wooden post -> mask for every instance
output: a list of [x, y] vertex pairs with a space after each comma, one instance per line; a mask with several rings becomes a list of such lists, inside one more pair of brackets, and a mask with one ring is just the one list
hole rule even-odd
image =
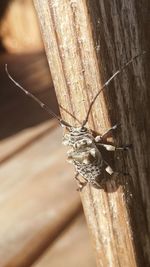
[[[116, 181], [112, 179], [106, 183], [106, 190], [98, 190], [88, 185], [82, 190], [81, 197], [87, 222], [96, 252], [97, 266], [110, 267], [125, 267], [150, 266], [150, 237], [149, 233], [150, 225], [150, 189], [148, 176], [150, 167], [150, 160], [148, 156], [150, 152], [148, 122], [150, 111], [148, 100], [148, 89], [145, 77], [148, 62], [147, 55], [138, 58], [122, 73], [114, 80], [111, 84], [97, 99], [92, 109], [88, 123], [89, 128], [99, 133], [103, 133], [107, 128], [116, 123], [121, 123], [121, 129], [117, 130], [115, 135], [118, 144], [127, 144], [132, 143], [133, 148], [124, 155], [119, 155], [118, 168], [125, 168], [130, 175], [121, 177]], [[125, 0], [121, 2], [100, 0], [34, 0], [35, 5], [39, 18], [48, 60], [60, 107], [62, 118], [74, 126], [79, 124], [84, 119], [91, 100], [98, 91], [100, 87], [118, 68], [143, 50], [148, 50], [148, 6], [148, 1], [130, 1]]]

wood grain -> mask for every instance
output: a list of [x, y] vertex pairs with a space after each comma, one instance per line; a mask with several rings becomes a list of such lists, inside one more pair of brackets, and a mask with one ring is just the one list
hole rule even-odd
[[[97, 190], [88, 186], [81, 193], [85, 214], [97, 255], [97, 266], [105, 266], [120, 267], [150, 266], [150, 243], [149, 232], [150, 226], [149, 205], [150, 201], [149, 172], [150, 161], [148, 157], [150, 150], [148, 133], [150, 112], [148, 96], [148, 84], [149, 76], [145, 79], [148, 63], [147, 56], [139, 58], [114, 81], [97, 99], [90, 115], [88, 125], [92, 129], [101, 134], [110, 124], [121, 123], [121, 129], [116, 132], [120, 136], [116, 142], [122, 144], [133, 143], [133, 149], [125, 155], [119, 155], [120, 159], [117, 163], [116, 169], [121, 170], [125, 168], [130, 175], [126, 177], [119, 176], [118, 181], [109, 180], [104, 190]], [[120, 66], [139, 53], [144, 50], [149, 50], [148, 17], [148, 1], [130, 1], [125, 0], [120, 3], [94, 0], [95, 1], [78, 0], [74, 1], [64, 0], [60, 1], [56, 0], [34, 0], [40, 23], [47, 55], [58, 100], [61, 107], [62, 117], [75, 126], [80, 124], [68, 114], [74, 115], [77, 120], [83, 121], [91, 99], [98, 91], [103, 81], [108, 79]], [[143, 112], [139, 111], [144, 109], [144, 119]]]
[[[68, 246], [63, 246], [61, 264], [66, 264], [66, 255], [70, 249], [72, 253], [67, 261], [71, 264], [75, 264], [74, 253], [78, 256], [77, 260], [85, 266], [93, 266], [94, 262], [92, 257], [90, 247], [87, 238], [87, 234], [84, 221], [75, 223], [75, 226], [70, 227], [74, 222], [74, 218], [78, 217], [81, 212], [81, 206], [79, 196], [76, 190], [76, 186], [73, 181], [74, 174], [72, 166], [68, 165], [65, 160], [66, 150], [61, 146], [62, 128], [56, 129], [58, 123], [45, 115], [42, 120], [50, 119], [44, 123], [40, 123], [42, 109], [36, 105], [10, 82], [4, 70], [4, 64], [8, 62], [10, 71], [15, 79], [28, 88], [40, 99], [47, 104], [57, 113], [56, 102], [52, 90], [47, 89], [51, 83], [44, 56], [44, 53], [35, 53], [31, 55], [4, 55], [0, 57], [1, 95], [0, 103], [1, 115], [1, 123], [0, 146], [1, 150], [0, 159], [0, 181], [1, 185], [0, 200], [0, 221], [1, 225], [0, 234], [0, 267], [23, 267], [28, 266], [35, 262], [45, 262], [45, 253], [50, 250], [56, 242], [59, 248], [59, 240], [60, 245], [65, 242], [75, 240]], [[54, 254], [57, 253], [57, 247], [54, 246]], [[37, 127], [33, 126], [36, 118]], [[31, 123], [29, 128], [28, 120]], [[69, 230], [67, 236], [65, 233]], [[31, 105], [27, 104], [31, 101]]]
[[[66, 170], [65, 149], [60, 145], [61, 135], [61, 129], [54, 128], [51, 132], [47, 133], [25, 147], [18, 153], [5, 162], [1, 167], [0, 172], [0, 221], [1, 225], [0, 230], [0, 267], [23, 267], [31, 265], [56, 238], [72, 220], [75, 217], [81, 212], [81, 206], [79, 196], [75, 189], [76, 187], [72, 180], [74, 175], [73, 170], [70, 165]], [[39, 133], [39, 125], [37, 130]], [[26, 139], [26, 131], [24, 135]], [[41, 125], [41, 130], [44, 128]], [[31, 135], [33, 131], [31, 128]], [[30, 132], [28, 129], [28, 135]], [[23, 140], [23, 134], [21, 134]]]
[[88, 267], [95, 267], [96, 265], [95, 261], [94, 260], [94, 255], [93, 255], [91, 250], [92, 250], [89, 243], [87, 230], [85, 226], [85, 221], [83, 220], [83, 216], [78, 216], [72, 223], [59, 237], [51, 247], [47, 249], [47, 251], [40, 257], [38, 261], [33, 264], [32, 267], [42, 267], [57, 266], [62, 267], [69, 266], [74, 267], [78, 266], [83, 267], [87, 266]]
[[6, 161], [13, 156], [18, 153], [26, 147], [28, 146], [39, 139], [46, 134], [49, 133], [55, 128], [58, 123], [54, 120], [47, 122], [41, 124], [35, 128], [36, 127], [31, 127], [29, 131], [27, 129], [19, 133], [0, 142], [1, 149], [0, 160], [0, 164], [4, 163]]

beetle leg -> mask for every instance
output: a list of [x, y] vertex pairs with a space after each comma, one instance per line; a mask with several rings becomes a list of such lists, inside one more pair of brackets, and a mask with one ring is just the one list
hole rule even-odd
[[103, 147], [107, 150], [110, 151], [121, 150], [126, 151], [131, 148], [132, 148], [132, 145], [131, 144], [120, 147], [116, 147], [112, 145], [108, 144], [104, 144], [100, 143], [98, 144], [96, 144]]
[[95, 142], [99, 142], [103, 140], [101, 139], [104, 139], [109, 135], [111, 131], [118, 129], [116, 128], [121, 124], [116, 124], [110, 128], [100, 136], [96, 136], [95, 138]]
[[78, 185], [79, 185], [77, 189], [77, 191], [82, 191], [83, 187], [86, 186], [87, 182], [88, 181], [82, 182], [81, 182], [78, 176], [79, 176], [79, 173], [77, 172], [74, 178], [78, 181]]

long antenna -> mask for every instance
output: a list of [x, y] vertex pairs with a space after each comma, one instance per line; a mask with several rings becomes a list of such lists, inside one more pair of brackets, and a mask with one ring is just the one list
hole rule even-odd
[[38, 98], [28, 91], [23, 87], [16, 81], [14, 79], [10, 74], [8, 70], [7, 64], [5, 64], [5, 70], [10, 80], [19, 88], [28, 96], [33, 99], [33, 100], [39, 104], [42, 109], [46, 110], [47, 113], [57, 119], [57, 120], [61, 126], [64, 126], [71, 127], [68, 123], [63, 120], [52, 111], [48, 106], [38, 99]]
[[130, 64], [137, 58], [145, 54], [146, 52], [147, 51], [143, 51], [143, 52], [137, 55], [132, 58], [126, 63], [109, 78], [106, 83], [102, 85], [102, 86], [91, 102], [89, 108], [85, 119], [82, 124], [82, 127], [84, 127], [87, 122], [88, 121], [89, 115], [93, 106], [93, 103], [94, 105], [96, 99], [103, 90], [104, 88], [108, 86], [111, 81], [120, 73]]

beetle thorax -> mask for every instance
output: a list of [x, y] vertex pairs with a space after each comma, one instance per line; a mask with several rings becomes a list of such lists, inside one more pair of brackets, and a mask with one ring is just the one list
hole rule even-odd
[[94, 139], [91, 133], [88, 129], [84, 127], [85, 128], [77, 127], [70, 127], [64, 135], [63, 138], [63, 144], [66, 146], [70, 146], [74, 148], [75, 149], [80, 149], [84, 148], [88, 146], [91, 146], [94, 140]]
[[86, 128], [80, 127], [81, 128], [73, 127], [68, 128], [68, 132], [64, 134], [63, 140], [63, 144], [67, 146], [70, 146], [71, 148], [67, 153], [67, 160], [74, 165], [77, 172], [87, 180], [91, 182], [94, 178], [94, 182], [99, 176], [101, 172], [101, 167], [103, 163], [100, 151], [96, 148], [95, 140], [91, 132]]

